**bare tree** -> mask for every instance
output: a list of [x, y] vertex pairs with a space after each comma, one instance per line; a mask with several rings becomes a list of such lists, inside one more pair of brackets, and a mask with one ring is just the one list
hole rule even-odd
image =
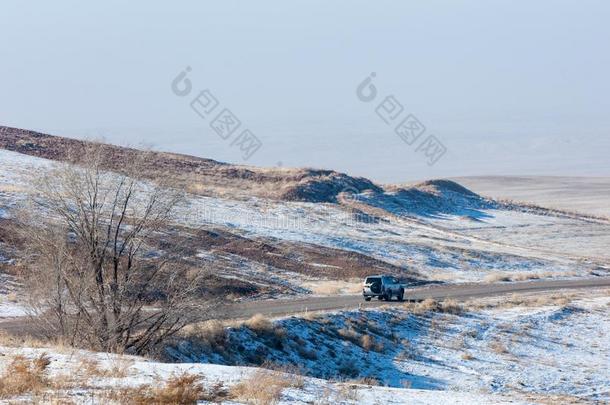
[[179, 331], [201, 310], [201, 301], [195, 294], [203, 272], [191, 269], [182, 261], [179, 245], [159, 242], [175, 229], [172, 224], [179, 209], [185, 200], [184, 194], [165, 179], [144, 180], [142, 159], [146, 159], [146, 154], [137, 155], [118, 173], [104, 170], [106, 160], [115, 158], [111, 152], [99, 145], [76, 151], [73, 165], [63, 164], [44, 174], [35, 183], [35, 190], [27, 211], [21, 210], [19, 232], [25, 244], [29, 260], [26, 282], [31, 307], [38, 319], [45, 321], [45, 330], [62, 338], [71, 344], [109, 351], [140, 353], [148, 351]]

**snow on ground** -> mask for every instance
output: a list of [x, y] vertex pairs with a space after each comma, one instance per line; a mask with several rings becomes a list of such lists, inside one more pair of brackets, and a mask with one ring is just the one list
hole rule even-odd
[[[409, 211], [409, 216], [383, 215], [372, 220], [355, 215], [337, 204], [327, 204], [273, 201], [256, 198], [245, 200], [196, 196], [190, 196], [188, 205], [180, 213], [182, 224], [190, 226], [218, 226], [250, 238], [265, 238], [308, 243], [358, 252], [409, 269], [414, 269], [429, 278], [447, 281], [480, 281], [493, 272], [509, 272], [527, 277], [564, 277], [587, 276], [594, 271], [607, 272], [601, 263], [608, 258], [607, 246], [610, 241], [610, 224], [524, 212], [496, 209], [494, 204], [478, 203], [473, 207], [453, 212], [447, 208], [431, 215], [427, 212]], [[0, 149], [0, 210], [5, 210], [19, 199], [28, 176], [39, 170], [46, 170], [53, 162]], [[387, 194], [375, 197], [359, 196], [364, 203], [382, 207], [386, 213], [395, 211], [393, 204], [403, 204], [416, 209], [412, 202], [399, 200], [410, 195], [390, 199]], [[298, 287], [300, 281], [296, 274], [277, 274]], [[235, 262], [236, 268], [244, 268], [254, 275], [260, 273], [256, 267]]]
[[429, 390], [436, 392], [469, 392], [503, 394], [557, 395], [579, 400], [610, 401], [610, 339], [606, 338], [610, 327], [610, 297], [607, 290], [605, 296], [566, 303], [561, 296], [537, 301], [539, 294], [524, 305], [513, 308], [474, 309], [460, 314], [437, 312], [410, 312], [399, 309], [356, 311], [325, 315], [309, 320], [293, 317], [275, 322], [275, 331], [260, 332], [246, 325], [230, 329], [228, 340], [219, 349], [196, 342], [184, 342], [167, 350], [170, 356], [180, 361], [231, 364], [260, 364], [264, 361], [301, 367], [309, 375], [325, 379], [364, 378], [376, 379], [383, 385]]
[[[66, 380], [65, 374], [78, 375], [81, 379], [81, 386], [55, 391], [56, 397], [78, 404], [113, 403], [101, 394], [106, 390], [113, 390], [151, 385], [160, 387], [167, 378], [185, 373], [201, 376], [203, 385], [208, 389], [212, 389], [220, 384], [230, 390], [232, 386], [257, 374], [258, 369], [249, 367], [239, 367], [208, 364], [172, 364], [155, 362], [132, 356], [121, 356], [72, 350], [60, 352], [52, 349], [15, 349], [0, 346], [0, 374], [15, 356], [23, 356], [32, 360], [45, 354], [51, 361], [46, 371], [50, 379]], [[353, 383], [349, 384], [331, 382], [314, 378], [304, 378], [302, 386], [286, 388], [281, 394], [277, 405], [288, 404], [431, 404], [442, 402], [461, 405], [480, 404], [524, 404], [528, 401], [516, 401], [508, 396], [461, 392], [445, 392], [410, 389], [400, 389]], [[87, 376], [85, 370], [92, 365], [102, 370], [114, 370], [115, 376], [108, 377], [97, 375]], [[12, 403], [29, 402], [34, 398], [28, 393], [12, 398], [0, 399], [0, 403]], [[243, 401], [227, 399], [221, 402], [227, 404], [239, 404]], [[48, 392], [46, 398], [53, 398]], [[288, 379], [295, 379], [287, 374]]]
[[[235, 339], [224, 348], [228, 352], [240, 344], [242, 357], [232, 360], [248, 365], [248, 355], [263, 355], [267, 361], [277, 364], [295, 362], [311, 377], [303, 377], [303, 383], [285, 388], [280, 397], [280, 404], [330, 403], [345, 404], [435, 404], [439, 403], [464, 404], [528, 403], [610, 401], [610, 341], [606, 338], [610, 325], [610, 296], [607, 291], [574, 297], [551, 295], [488, 300], [467, 306], [465, 312], [420, 312], [395, 308], [327, 314], [310, 319], [288, 318], [274, 323], [284, 337], [281, 345], [242, 327], [234, 327], [231, 333]], [[121, 356], [63, 348], [28, 348], [0, 347], [0, 376], [18, 354], [33, 359], [46, 352], [51, 361], [46, 372], [51, 380], [66, 381], [65, 375], [79, 378], [79, 386], [64, 387], [62, 393], [76, 403], [93, 403], [110, 402], [99, 394], [104, 390], [144, 386], [160, 387], [169, 378], [185, 372], [201, 376], [203, 384], [208, 388], [222, 386], [228, 391], [237, 383], [257, 379], [259, 368], [204, 363], [224, 358], [219, 349], [215, 355], [188, 353], [195, 346], [182, 344], [183, 363], [163, 363], [132, 356]], [[350, 377], [335, 374], [346, 364], [358, 374]], [[360, 336], [371, 336], [370, 347], [363, 344]], [[88, 375], [92, 369], [109, 370]], [[373, 377], [382, 385], [370, 385]], [[241, 403], [227, 398], [224, 403]], [[297, 377], [283, 377], [295, 382]], [[189, 357], [199, 357], [195, 363]]]
[[[485, 240], [455, 231], [407, 219], [393, 218], [375, 223], [358, 221], [350, 214], [337, 205], [290, 202], [279, 202], [256, 199], [245, 201], [231, 200], [208, 197], [193, 197], [185, 215], [184, 224], [210, 224], [226, 227], [233, 231], [252, 238], [261, 237], [316, 244], [333, 248], [355, 251], [399, 266], [416, 269], [426, 276], [448, 279], [452, 276], [454, 281], [480, 281], [491, 272], [500, 271], [529, 274], [547, 274], [554, 273], [558, 276], [572, 275], [576, 272], [587, 276], [591, 266], [577, 266], [575, 262], [559, 253], [555, 257], [547, 251], [535, 252], [522, 241], [514, 246], [501, 244], [495, 241], [489, 243]], [[503, 229], [498, 229], [499, 234], [507, 232]]]
[[26, 316], [27, 312], [26, 308], [20, 304], [15, 291], [17, 289], [17, 285], [13, 277], [5, 274], [0, 273], [0, 321], [4, 318], [8, 318]]
[[480, 194], [496, 198], [509, 199], [520, 201], [530, 201], [540, 205], [578, 211], [598, 215], [610, 216], [610, 177], [602, 177], [532, 176], [473, 176], [469, 177], [460, 177], [453, 179]]
[[6, 318], [10, 318], [26, 316], [28, 314], [27, 310], [24, 306], [14, 302], [9, 301], [4, 297], [0, 296], [0, 320]]
[[[610, 223], [606, 221], [584, 220], [572, 218], [560, 218], [552, 216], [532, 215], [514, 211], [488, 210], [491, 215], [483, 220], [476, 222], [464, 223], [463, 217], [449, 216], [439, 219], [429, 220], [430, 222], [461, 233], [465, 235], [472, 236], [486, 240], [519, 246], [525, 246], [529, 244], [535, 249], [579, 256], [599, 257], [603, 260], [610, 258], [610, 251], [606, 248], [610, 242]], [[562, 252], [557, 252], [560, 245]]]

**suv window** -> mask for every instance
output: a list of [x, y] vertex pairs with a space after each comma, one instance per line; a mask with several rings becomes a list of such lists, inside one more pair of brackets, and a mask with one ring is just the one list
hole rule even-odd
[[379, 277], [367, 277], [365, 281], [365, 284], [371, 284], [375, 282], [380, 282], [381, 280], [381, 278]]

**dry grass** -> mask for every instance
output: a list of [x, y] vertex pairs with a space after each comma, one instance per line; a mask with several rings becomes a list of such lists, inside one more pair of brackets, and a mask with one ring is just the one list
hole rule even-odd
[[362, 335], [360, 340], [360, 344], [363, 349], [367, 351], [372, 350], [375, 346], [375, 342], [373, 338], [369, 335]]
[[579, 297], [578, 293], [548, 293], [543, 295], [537, 294], [533, 295], [515, 294], [497, 299], [477, 300], [468, 301], [465, 306], [473, 310], [499, 308], [528, 307], [555, 306], [566, 306]]
[[342, 328], [337, 331], [338, 335], [344, 339], [349, 341], [355, 344], [360, 345], [361, 343], [361, 334], [351, 327], [346, 327], [348, 328]]
[[85, 375], [89, 377], [105, 377], [107, 374], [107, 370], [101, 367], [99, 361], [95, 358], [88, 357], [84, 357], [80, 359], [77, 365], [77, 368], [81, 374]]
[[498, 341], [494, 341], [489, 344], [490, 349], [494, 352], [498, 354], [505, 354], [509, 353], [508, 349], [507, 348], [502, 342]]
[[160, 405], [186, 404], [185, 405], [195, 404], [202, 400], [214, 400], [218, 398], [206, 391], [202, 384], [203, 377], [196, 375], [185, 373], [172, 376], [162, 384], [148, 385], [132, 388], [117, 389], [102, 393], [99, 399], [104, 399], [121, 404], [138, 405], [147, 405], [151, 404]]
[[553, 278], [559, 276], [565, 276], [574, 275], [574, 272], [549, 272], [527, 273], [494, 272], [489, 274], [485, 276], [483, 280], [485, 283], [508, 282], [512, 281], [513, 282], [535, 280], [549, 278]]
[[16, 303], [18, 302], [18, 297], [16, 293], [14, 292], [10, 292], [4, 296], [7, 302]]
[[170, 377], [162, 387], [147, 390], [141, 393], [140, 397], [134, 398], [134, 403], [143, 405], [152, 403], [159, 404], [196, 404], [198, 400], [203, 399], [205, 391], [201, 383], [202, 378], [200, 376], [184, 373], [179, 375]]
[[427, 312], [432, 312], [437, 310], [438, 309], [438, 305], [437, 301], [431, 298], [426, 298], [426, 299], [414, 305], [411, 305], [412, 312], [416, 314], [423, 314]]
[[123, 378], [129, 376], [129, 371], [134, 362], [132, 359], [121, 357], [113, 357], [111, 361], [110, 368], [107, 370], [106, 375], [108, 377], [119, 378]]
[[51, 348], [55, 352], [64, 352], [74, 350], [66, 343], [57, 339], [43, 339], [26, 335], [19, 335], [19, 336], [10, 334], [0, 329], [0, 346], [20, 348], [20, 347], [37, 348]]
[[50, 386], [47, 376], [46, 370], [51, 361], [46, 354], [42, 354], [34, 359], [28, 359], [23, 356], [16, 356], [8, 366], [0, 377], [0, 398], [8, 398], [26, 393], [37, 393]]
[[446, 313], [457, 315], [461, 314], [464, 310], [464, 306], [456, 301], [455, 299], [449, 299], [439, 302], [431, 298], [428, 298], [416, 304], [410, 303], [406, 304], [406, 307], [412, 312], [419, 315], [431, 312], [435, 312]]
[[292, 381], [290, 376], [280, 372], [262, 369], [255, 372], [248, 378], [241, 381], [230, 389], [229, 396], [233, 399], [244, 402], [248, 404], [263, 405], [274, 404], [278, 402], [284, 389], [295, 386], [295, 382]]
[[273, 329], [273, 325], [271, 321], [262, 314], [256, 314], [246, 321], [245, 324], [248, 328], [256, 332], [267, 332]]
[[474, 359], [474, 356], [471, 354], [467, 352], [466, 352], [461, 355], [462, 360], [469, 361]]
[[223, 323], [217, 320], [211, 320], [195, 325], [191, 330], [187, 331], [190, 338], [195, 338], [205, 346], [216, 351], [224, 351], [228, 338], [227, 328]]
[[463, 308], [461, 304], [459, 303], [454, 299], [446, 299], [448, 300], [445, 300], [440, 304], [440, 308], [441, 312], [446, 313], [457, 315], [462, 313], [463, 312]]
[[377, 342], [374, 338], [367, 334], [365, 334], [361, 336], [360, 341], [359, 343], [362, 348], [367, 351], [371, 351], [372, 350], [377, 352], [381, 352], [384, 350], [384, 346], [381, 342]]
[[275, 330], [273, 323], [267, 318], [261, 314], [256, 314], [246, 321], [245, 324], [247, 327], [258, 335], [271, 334]]
[[[14, 357], [0, 376], [0, 399], [7, 399], [26, 394], [31, 395], [33, 403], [67, 404], [72, 403], [72, 394], [70, 390], [75, 388], [84, 389], [91, 388], [88, 381], [95, 378], [122, 378], [127, 375], [126, 370], [132, 361], [124, 359], [118, 359], [111, 363], [110, 367], [102, 367], [96, 358], [82, 357], [75, 365], [77, 370], [70, 369], [68, 374], [62, 375], [49, 375], [47, 369], [52, 360], [44, 353], [31, 359], [19, 355]], [[147, 405], [152, 404], [196, 404], [199, 400], [215, 401], [226, 396], [227, 393], [221, 383], [217, 384], [206, 390], [202, 383], [203, 378], [197, 375], [184, 373], [177, 375], [173, 375], [164, 381], [153, 384], [147, 384], [136, 387], [118, 388], [107, 387], [91, 391], [92, 400], [123, 404]]]
[[275, 326], [268, 318], [261, 314], [256, 314], [244, 323], [246, 327], [260, 337], [273, 338], [280, 342], [283, 341], [286, 335], [286, 332], [283, 328]]
[[503, 273], [490, 273], [485, 276], [483, 281], [486, 283], [506, 282], [511, 281], [511, 278], [509, 274]]
[[129, 376], [129, 370], [133, 364], [134, 360], [122, 357], [112, 357], [109, 366], [104, 367], [96, 357], [82, 357], [77, 364], [77, 369], [80, 375], [89, 377], [124, 378]]

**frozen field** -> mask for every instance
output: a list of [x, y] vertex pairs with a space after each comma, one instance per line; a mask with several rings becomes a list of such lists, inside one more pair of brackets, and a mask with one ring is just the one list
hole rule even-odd
[[533, 202], [539, 205], [576, 211], [597, 215], [610, 216], [610, 177], [578, 177], [556, 176], [472, 176], [455, 178], [456, 181], [478, 193], [489, 197]]

